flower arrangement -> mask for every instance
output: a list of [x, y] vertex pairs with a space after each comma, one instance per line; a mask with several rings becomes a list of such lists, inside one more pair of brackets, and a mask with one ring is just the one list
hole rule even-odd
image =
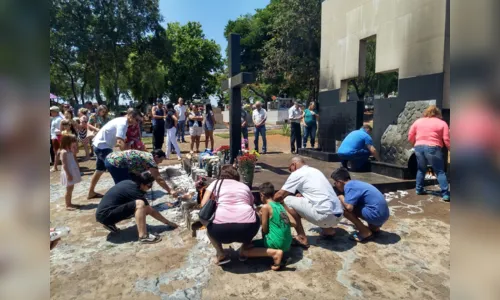
[[242, 138], [241, 143], [241, 149], [243, 150], [247, 150], [248, 148], [248, 139], [246, 139]]
[[228, 146], [230, 145], [223, 145], [221, 146], [214, 151], [217, 152], [223, 152], [221, 153], [229, 152], [230, 147]]
[[258, 159], [258, 155], [259, 155], [254, 149], [251, 154], [251, 152], [245, 153], [237, 158], [238, 168], [242, 182], [246, 184], [251, 188], [252, 186], [255, 168], [256, 163]]

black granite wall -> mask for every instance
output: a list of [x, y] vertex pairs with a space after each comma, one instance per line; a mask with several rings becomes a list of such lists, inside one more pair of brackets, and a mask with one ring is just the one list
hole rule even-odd
[[399, 115], [403, 110], [407, 101], [436, 100], [436, 105], [441, 108], [443, 100], [443, 87], [444, 73], [438, 73], [436, 74], [426, 75], [408, 78], [400, 79], [398, 83], [398, 97], [386, 99], [374, 99], [374, 117], [373, 122], [374, 126], [372, 136], [375, 148], [380, 149], [380, 141], [383, 134], [389, 125], [395, 124]]
[[319, 123], [319, 146], [323, 152], [336, 152], [336, 140], [342, 140], [350, 132], [362, 126], [363, 122], [364, 102], [360, 101], [356, 101], [340, 102], [340, 92], [337, 88], [337, 90], [328, 91], [319, 93], [319, 112], [320, 116]]

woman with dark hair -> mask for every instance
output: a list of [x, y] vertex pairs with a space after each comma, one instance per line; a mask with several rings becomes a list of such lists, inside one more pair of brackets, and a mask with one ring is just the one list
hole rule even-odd
[[217, 253], [216, 262], [217, 265], [222, 265], [230, 262], [229, 256], [226, 256], [221, 245], [236, 242], [243, 243], [242, 248], [249, 247], [253, 238], [257, 233], [260, 227], [260, 221], [254, 209], [254, 197], [248, 186], [243, 183], [239, 182], [240, 178], [238, 171], [231, 165], [226, 165], [222, 167], [219, 179], [208, 186], [203, 196], [201, 207], [210, 199], [213, 194], [217, 202], [217, 206], [214, 219], [207, 227], [208, 236]]
[[210, 140], [211, 146], [210, 150], [214, 150], [214, 139], [213, 132], [215, 128], [215, 123], [216, 123], [213, 111], [211, 104], [206, 104], [205, 109], [206, 114], [205, 119], [205, 123], [204, 127], [205, 131], [205, 148], [208, 148], [209, 139]]
[[145, 196], [147, 191], [152, 187], [155, 177], [148, 171], [142, 173], [133, 175], [134, 180], [125, 180], [120, 182], [114, 186], [104, 195], [97, 208], [96, 213], [96, 221], [102, 224], [108, 230], [114, 233], [119, 232], [116, 223], [134, 216], [137, 226], [139, 241], [144, 244], [151, 244], [161, 241], [161, 236], [147, 232], [146, 216], [149, 215], [161, 222], [174, 228], [178, 228], [178, 225], [168, 220], [164, 217], [156, 210], [150, 206]]
[[417, 159], [416, 192], [419, 195], [426, 194], [424, 187], [424, 180], [428, 165], [430, 165], [436, 175], [441, 191], [441, 196], [444, 201], [450, 201], [450, 196], [448, 182], [444, 168], [443, 146], [450, 150], [450, 143], [449, 128], [446, 122], [442, 120], [442, 115], [440, 110], [435, 105], [431, 105], [423, 112], [423, 117], [415, 121], [410, 128], [408, 136], [408, 141], [414, 145], [415, 155]]
[[166, 157], [168, 159], [171, 152], [172, 146], [173, 146], [176, 152], [179, 162], [181, 159], [181, 152], [176, 139], [177, 127], [178, 119], [177, 114], [172, 103], [168, 103], [166, 107], [165, 130], [167, 138]]
[[134, 150], [116, 151], [109, 154], [105, 159], [105, 165], [112, 177], [116, 185], [117, 184], [122, 181], [131, 179], [135, 175], [140, 174], [146, 171], [150, 172], [155, 180], [164, 190], [173, 195], [177, 194], [169, 187], [161, 176], [158, 169], [158, 164], [162, 163], [166, 156], [165, 152], [160, 149], [156, 149], [150, 153], [138, 150]]

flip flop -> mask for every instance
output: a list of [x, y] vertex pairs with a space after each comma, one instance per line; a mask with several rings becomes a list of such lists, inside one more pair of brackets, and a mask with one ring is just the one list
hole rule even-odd
[[306, 244], [304, 244], [299, 241], [295, 238], [292, 239], [292, 244], [290, 245], [294, 246], [298, 246], [304, 249], [305, 250], [309, 249], [310, 245]]
[[230, 257], [226, 256], [221, 260], [217, 260], [216, 265], [221, 266], [230, 262], [231, 262], [231, 261]]
[[360, 236], [359, 232], [353, 232], [349, 237], [349, 239], [354, 241], [357, 242], [361, 243], [365, 243], [373, 239], [374, 238], [374, 234], [371, 234], [370, 236], [363, 238]]

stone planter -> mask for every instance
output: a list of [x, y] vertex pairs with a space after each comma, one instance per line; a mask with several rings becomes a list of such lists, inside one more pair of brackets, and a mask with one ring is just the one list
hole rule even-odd
[[246, 166], [242, 168], [241, 166], [238, 170], [238, 171], [240, 175], [240, 181], [245, 184], [250, 188], [250, 191], [252, 189], [253, 181], [254, 177], [255, 165], [251, 165], [253, 166]]

